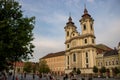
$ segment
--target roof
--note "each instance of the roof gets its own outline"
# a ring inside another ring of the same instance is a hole
[[[106,57],[107,56],[118,55],[118,50],[114,49],[115,50],[106,51],[103,56]]]
[[[104,44],[97,44],[95,47],[102,50],[107,51],[113,50],[113,49],[109,47]]]
[[[100,54],[106,51],[110,51],[113,50],[113,49],[109,47],[104,44],[99,44],[95,45],[95,46],[97,50],[97,53]]]
[[[24,66],[24,62],[16,62],[16,67],[23,67]]]
[[[59,51],[61,52],[51,53],[50,53],[40,59],[42,59],[54,57],[61,56],[65,55],[65,51]]]

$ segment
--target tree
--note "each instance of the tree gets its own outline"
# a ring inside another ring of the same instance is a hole
[[[119,73],[120,73],[120,70],[116,67],[112,69],[113,72],[115,76]]]
[[[98,73],[98,69],[95,65],[93,68],[93,71],[94,73]]]
[[[102,74],[106,72],[106,68],[103,66],[102,68],[101,66],[100,73],[102,73]]]
[[[32,69],[32,63],[30,62],[25,62],[23,69],[25,72],[30,73]]]
[[[50,69],[45,60],[40,60],[39,67],[39,72],[42,73],[46,73],[50,72]]]
[[[8,68],[9,65],[14,65],[11,63],[18,61],[20,61],[24,59],[29,59],[32,55],[34,46],[31,42],[33,39],[33,35],[32,31],[34,27],[35,19],[35,17],[29,17],[31,18],[25,17],[24,17],[22,13],[23,13],[21,9],[21,7],[17,1],[11,0],[0,0],[0,66],[1,64],[0,68],[0,72],[1,71]]]
[[[72,71],[73,74],[76,74],[76,68],[74,67]]]
[[[81,72],[79,68],[78,67],[76,73],[79,74],[81,74]]]
[[[39,64],[37,63],[33,63],[32,67],[32,71],[34,74],[37,70],[38,72]]]

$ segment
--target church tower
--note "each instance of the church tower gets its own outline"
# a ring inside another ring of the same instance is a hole
[[[81,19],[79,21],[81,25],[81,36],[80,34],[82,42],[81,48],[82,46],[81,52],[82,53],[80,53],[82,57],[81,62],[82,60],[81,65],[82,63],[81,70],[84,75],[85,74],[89,74],[94,72],[92,70],[93,66],[97,65],[96,64],[96,51],[95,44],[96,46],[95,40],[94,29],[93,25],[94,21],[90,14],[88,12],[86,8],[85,6],[84,13],[85,14],[83,14]]]
[[[95,40],[94,30],[93,23],[94,21],[92,17],[88,13],[87,9],[85,7],[84,12],[84,14],[83,14],[81,19],[79,20],[81,25],[81,34],[76,30],[77,28],[72,21],[71,15],[69,18],[64,29],[65,29],[66,36],[64,37],[66,37],[65,44],[66,47],[65,52],[66,61],[65,66],[66,64],[65,69],[65,73],[69,73],[70,72],[74,69],[80,69],[82,74],[89,74],[93,73],[92,69],[96,64],[96,55]]]
[[[72,36],[70,35],[74,32],[76,32],[76,28],[78,28],[74,25],[74,21],[73,23],[72,20],[71,16],[70,16],[67,23],[66,22],[66,26],[64,27],[66,34],[66,39],[65,43],[66,45],[66,49],[69,49],[70,48],[70,44],[66,41],[69,41],[70,40]],[[75,34],[74,33],[74,35],[75,35]]]
[[[81,19],[79,20],[81,25],[82,34],[80,35],[85,36],[87,37],[84,37],[84,44],[85,42],[88,46],[88,43],[90,45],[94,45],[95,43],[95,39],[94,30],[93,23],[94,21],[92,17],[91,18],[91,14],[90,16],[85,6],[84,13],[85,14],[83,14]]]

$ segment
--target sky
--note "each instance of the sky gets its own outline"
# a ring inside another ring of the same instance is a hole
[[[80,20],[82,15],[83,15],[85,4],[89,14],[91,15],[94,20],[94,27],[96,39],[96,44],[100,44],[101,43],[106,45],[112,48],[117,47],[117,46],[120,41],[120,0],[18,0],[18,1],[22,7],[22,9],[24,16],[30,17],[34,16],[36,17],[35,22],[35,26],[33,32],[34,36],[33,34],[34,39],[32,42],[35,46],[33,55],[34,57],[29,61],[38,62],[39,60],[39,59],[46,55],[50,53],[53,53],[65,50],[65,43],[64,45],[65,39],[65,32],[64,28],[67,22],[70,15],[71,14],[72,19],[75,24],[77,27],[78,32],[82,33],[81,32],[81,28],[79,20]]]

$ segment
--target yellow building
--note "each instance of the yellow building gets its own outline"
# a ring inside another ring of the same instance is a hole
[[[96,43],[95,38],[96,38],[94,34],[94,24],[93,26],[94,21],[90,14],[88,12],[86,8],[84,10],[84,14],[83,14],[81,19],[79,20],[81,27],[81,34],[76,30],[77,28],[74,23],[73,21],[72,23],[72,19],[73,18],[69,17],[68,22],[67,22],[65,27],[66,37],[65,43],[66,47],[66,53],[65,51],[66,56],[66,60],[65,71],[67,73],[71,72],[73,69],[74,68],[80,68],[81,72],[86,74],[90,74],[93,73],[92,70],[93,66],[96,65],[96,57],[97,53],[95,45],[96,45]]]
[[[116,47],[114,50],[106,51],[103,52],[98,54],[96,58],[96,64],[98,65],[96,65],[99,69],[104,66],[104,67],[110,71],[109,74],[110,72],[110,76],[113,76],[114,72],[113,73],[113,68],[118,67],[116,68],[120,68],[120,57],[119,59],[120,52],[120,47],[119,49],[120,45],[120,44],[119,42],[117,50]]]
[[[61,75],[62,74],[64,73],[65,67],[65,51],[60,51],[62,52],[52,53],[51,53],[47,55],[40,59],[44,59],[47,63],[47,64],[49,67],[52,73]]]
[[[88,12],[86,8],[85,7],[84,12],[80,20],[79,20],[81,27],[81,33],[77,31],[77,28],[72,20],[71,16],[69,17],[68,22],[67,21],[65,28],[64,26],[66,36],[65,37],[65,49],[64,54],[62,54],[63,52],[54,53],[54,56],[51,55],[53,54],[49,54],[43,58],[47,61],[47,63],[52,71],[59,72],[59,70],[61,70],[66,73],[70,73],[73,69],[77,69],[78,67],[80,69],[82,74],[92,74],[93,72],[93,67],[96,66],[100,68],[102,66],[104,66],[108,68],[111,67],[113,67],[113,63],[112,61],[115,61],[116,66],[120,65],[120,52],[119,50],[119,56],[118,55],[116,51],[115,53],[117,54],[113,54],[111,53],[115,51],[114,50],[103,44],[96,44],[95,37],[96,39],[94,32],[94,21],[90,14]],[[116,61],[118,61],[118,64],[116,64]],[[56,54],[61,54],[60,56]],[[109,63],[108,61],[111,61],[109,65]],[[120,46],[119,48],[119,49],[120,50]],[[105,53],[107,54],[102,54]],[[58,65],[59,64],[60,64],[62,65]],[[118,44],[120,45],[120,43]],[[62,66],[62,69],[61,67]]]

